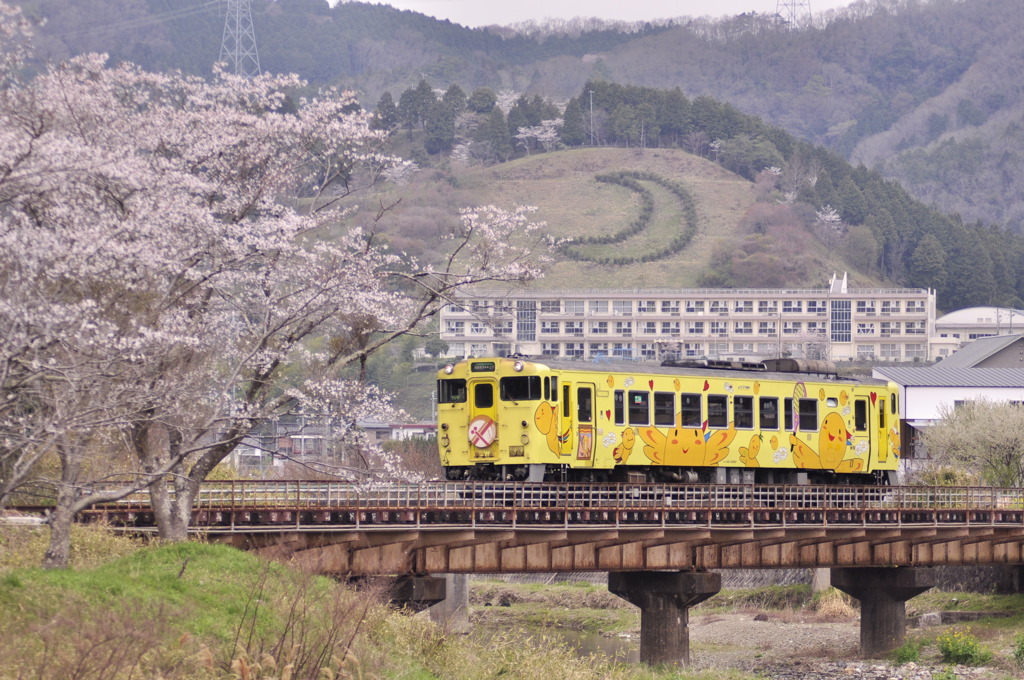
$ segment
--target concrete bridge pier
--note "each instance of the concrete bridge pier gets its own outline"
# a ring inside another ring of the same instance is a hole
[[[446,599],[446,579],[442,577],[418,576],[400,576],[395,579],[394,584],[390,591],[390,602],[398,606],[403,606],[413,611],[421,611]]]
[[[608,584],[609,591],[639,607],[641,611],[640,661],[649,665],[669,664],[674,665],[688,665],[690,661],[689,648],[688,613],[690,607],[709,598],[721,590],[721,575],[717,573],[701,572],[636,571],[632,572],[610,572]]]
[[[469,629],[469,576],[465,574],[447,574],[442,577],[446,583],[446,595],[444,600],[430,607],[429,612],[431,619],[448,630],[459,632]]]
[[[897,647],[904,642],[906,627],[906,601],[934,586],[936,582],[935,572],[926,568],[855,567],[851,568],[832,568],[831,581],[833,586],[857,599],[861,604],[860,645],[862,656],[869,658],[876,657]]]

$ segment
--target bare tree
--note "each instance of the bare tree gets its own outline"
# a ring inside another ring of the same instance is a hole
[[[986,484],[1001,487],[1019,487],[1024,485],[1024,405],[980,399],[965,402],[958,406],[944,405],[940,407],[941,418],[938,423],[925,429],[924,442],[933,460],[952,468],[979,475]]]

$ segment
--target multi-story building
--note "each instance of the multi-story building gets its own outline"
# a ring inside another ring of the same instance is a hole
[[[930,359],[929,343],[936,317],[934,291],[923,289],[848,289],[845,276],[823,289],[680,289],[520,291],[511,297],[505,292],[479,290],[442,309],[440,334],[449,345],[449,356],[522,355],[595,359],[610,357],[652,361],[683,357],[705,357],[740,360],[787,356],[840,360],[863,359],[906,361]]]

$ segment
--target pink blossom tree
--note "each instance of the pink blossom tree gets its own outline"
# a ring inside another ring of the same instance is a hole
[[[66,564],[73,515],[97,501],[119,498],[148,485],[162,537],[185,539],[199,485],[261,419],[301,405],[343,414],[352,422],[388,409],[388,397],[360,380],[367,357],[437,313],[456,290],[482,282],[524,282],[539,276],[548,243],[526,208],[504,210],[491,206],[464,211],[451,225],[446,259],[428,264],[389,250],[375,236],[384,208],[370,224],[353,225],[342,200],[404,164],[381,152],[384,134],[372,129],[350,93],[324,92],[285,110],[285,94],[304,85],[293,76],[265,76],[249,80],[218,72],[209,80],[174,74],[150,74],[130,65],[108,67],[103,56],[89,55],[52,66],[28,81],[18,78],[19,15],[0,4],[0,40],[5,40],[0,107],[0,322],[0,500],[30,479],[43,480],[57,489],[47,566]]]

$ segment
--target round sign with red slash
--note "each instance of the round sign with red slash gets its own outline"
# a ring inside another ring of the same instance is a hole
[[[497,431],[496,424],[493,419],[486,415],[482,415],[475,418],[470,422],[468,430],[468,437],[470,442],[478,448],[484,448],[492,444],[496,437]]]

